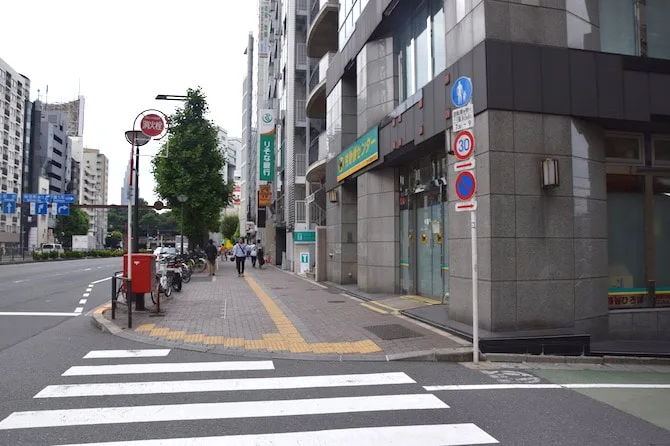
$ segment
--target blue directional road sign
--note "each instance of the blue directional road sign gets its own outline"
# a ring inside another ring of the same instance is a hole
[[[35,215],[46,215],[48,212],[48,203],[45,203],[39,202],[35,204]]]
[[[38,198],[37,202],[46,204],[47,203],[51,203],[52,201],[52,196],[48,194],[40,194],[36,197]]]
[[[17,203],[14,201],[3,201],[2,204],[2,212],[5,214],[15,214],[16,212],[16,207]]]
[[[24,195],[23,193],[22,201],[25,203],[33,203],[38,201],[38,194],[29,193],[25,193]]]
[[[56,215],[69,215],[70,213],[69,208],[70,210],[69,204],[65,203],[53,203],[56,208]]]
[[[471,101],[472,97],[472,93],[473,87],[471,79],[467,77],[461,77],[457,79],[452,87],[451,96],[452,101],[455,107],[459,108],[467,105]]]
[[[15,193],[0,193],[0,201],[5,202],[16,202],[17,200],[17,194]]]
[[[55,203],[74,203],[75,201],[75,196],[72,194],[54,194],[52,197],[52,201]]]

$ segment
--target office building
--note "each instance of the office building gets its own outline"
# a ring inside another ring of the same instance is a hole
[[[134,195],[135,187],[129,187],[129,181],[131,173],[130,164],[131,163],[127,163],[125,172],[123,186],[122,184],[120,195],[120,204],[127,207],[129,199],[134,204]]]
[[[50,103],[45,106],[48,111],[62,111],[66,113],[68,125],[66,132],[70,137],[83,137],[84,131],[84,118],[85,100],[84,96],[80,95],[79,94],[78,99],[72,101],[60,103]]]
[[[558,351],[588,349],[580,334],[597,341],[608,338],[670,338],[670,320],[657,307],[670,304],[670,129],[670,30],[670,3],[663,0],[565,2],[467,1],[356,0],[340,4],[337,15],[334,2],[320,1],[307,41],[309,55],[330,55],[325,75],[311,94],[325,82],[327,148],[319,151],[316,160],[325,159],[327,245],[325,266],[329,282],[356,284],[362,291],[421,295],[449,305],[431,305],[408,313],[424,321],[466,332],[472,327],[470,212],[456,212],[454,137],[453,124],[468,126],[456,104],[468,98],[459,77],[471,79],[474,120],[478,270],[479,320],[483,339],[516,338],[519,349],[531,348],[518,339],[524,332],[532,337],[555,336]]]
[[[108,203],[108,179],[109,173],[108,169],[109,163],[107,157],[98,150],[89,148],[84,148],[82,174],[82,195],[80,199],[81,204],[94,205],[104,205]],[[106,209],[100,208],[87,208],[86,211],[89,217],[89,235],[93,235],[96,239],[97,246],[101,248],[104,244],[107,231],[107,219],[108,213]]]
[[[25,108],[30,96],[30,80],[16,71],[0,57],[0,132],[1,136],[0,141],[0,193],[15,193],[20,196],[22,191],[24,164],[24,130]],[[5,214],[0,211],[0,246],[9,247],[18,247],[21,242],[21,210],[18,206],[15,214]]]

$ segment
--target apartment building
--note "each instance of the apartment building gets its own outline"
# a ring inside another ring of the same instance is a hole
[[[670,97],[670,3],[662,0],[612,0],[537,2],[486,0],[411,0],[349,1],[341,3],[337,14],[334,2],[320,0],[307,40],[309,56],[320,57],[327,68],[310,93],[307,115],[318,118],[324,109],[318,88],[325,89],[326,146],[314,155],[308,171],[317,178],[318,163],[325,159],[325,187],[327,191],[327,280],[355,284],[363,291],[416,294],[447,303],[409,311],[415,318],[466,332],[472,326],[470,212],[456,212],[455,173],[452,90],[461,76],[471,79],[474,120],[478,268],[479,321],[484,339],[519,336],[532,329],[565,341],[560,349],[586,349],[580,334],[596,341],[605,337],[670,338],[670,320],[656,307],[670,305]]]
[[[97,205],[108,204],[108,189],[109,163],[107,157],[98,150],[89,148],[84,148],[82,174],[82,194],[80,198],[80,204]],[[103,247],[107,231],[108,213],[106,209],[89,208],[85,210],[89,217],[89,235],[95,236],[98,247]]]
[[[29,103],[30,91],[30,80],[16,71],[0,57],[0,134],[3,138],[0,138],[0,192],[21,194],[23,182],[24,168],[24,141],[26,104]],[[17,212],[13,214],[7,214],[0,213],[0,246],[19,246],[21,241],[21,209],[17,207]]]

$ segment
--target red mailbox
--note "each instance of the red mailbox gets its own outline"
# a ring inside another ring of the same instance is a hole
[[[132,266],[132,272],[131,293],[149,293],[156,288],[156,259],[153,254],[133,253],[131,258]],[[128,271],[128,259],[127,254],[124,254],[123,261],[123,275],[127,277]]]

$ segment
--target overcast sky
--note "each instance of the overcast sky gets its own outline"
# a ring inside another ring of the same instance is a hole
[[[201,86],[207,96],[210,107],[210,119],[228,131],[229,136],[241,136],[242,82],[247,69],[245,51],[249,32],[257,32],[257,0],[117,0],[110,2],[87,0],[1,0],[3,40],[0,55],[12,68],[31,79],[32,90],[31,99],[36,99],[39,88],[43,101],[48,84],[48,102],[62,102],[76,99],[79,91],[85,98],[84,145],[101,151],[109,158],[110,166],[108,201],[112,204],[120,204],[120,193],[131,147],[125,140],[124,132],[131,129],[135,117],[146,108],[157,108],[170,115],[178,103],[153,100],[157,94],[185,94],[187,88]],[[142,156],[140,160],[140,196],[152,203],[155,199],[153,178],[149,169],[150,158]],[[151,155],[157,151],[159,142],[152,142],[142,148],[142,154]]]

